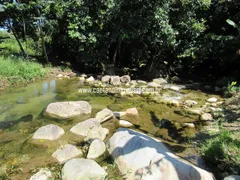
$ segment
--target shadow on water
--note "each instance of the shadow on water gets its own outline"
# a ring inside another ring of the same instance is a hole
[[[173,156],[172,155],[171,151],[169,151],[163,143],[154,140],[146,135],[140,133],[136,135],[136,132],[133,131],[128,129],[122,128],[118,131],[126,131],[131,135],[135,135],[135,136],[131,138],[128,142],[123,145],[123,147],[118,147],[113,150],[111,154],[118,155],[116,158],[120,156],[125,156],[132,153],[138,149],[138,150],[146,148],[151,148],[155,150],[159,155],[158,161],[154,162],[150,161],[155,159],[149,159],[149,165],[136,172],[135,171],[135,175],[141,178],[142,177],[144,172],[152,173],[150,167],[151,163],[153,163],[162,170],[165,174],[162,174],[163,179],[171,177],[173,177],[172,174],[174,170],[177,174],[178,178],[181,180],[200,180],[203,178],[207,178],[201,176],[198,169],[195,167],[187,163],[188,162],[181,161],[177,158]],[[171,162],[171,165],[172,163],[174,169],[169,168],[172,166],[168,166],[166,170],[165,167],[167,161]],[[138,145],[137,149],[134,145],[135,145],[138,144]],[[155,153],[156,156],[153,157],[158,157]],[[162,154],[164,158],[161,157]]]
[[[27,115],[25,116],[24,116],[18,119],[19,120],[8,121],[0,122],[0,129],[6,129],[11,127],[21,122],[28,122],[33,120],[33,115]]]

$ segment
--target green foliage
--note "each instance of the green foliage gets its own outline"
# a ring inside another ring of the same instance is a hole
[[[240,86],[238,86],[236,81],[231,81],[233,82],[229,83],[225,92],[225,96],[227,96],[227,97],[235,95],[240,92]]]
[[[225,130],[220,133],[220,134],[213,138],[208,140],[202,145],[200,149],[202,154],[204,158],[207,162],[212,164],[215,165],[223,164],[231,173],[236,173],[236,174],[240,173],[240,134],[239,132],[233,133],[235,132],[230,132],[226,130]]]

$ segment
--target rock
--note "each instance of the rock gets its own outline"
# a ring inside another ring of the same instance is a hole
[[[58,74],[57,77],[58,78],[63,78],[63,75],[62,74]]]
[[[192,123],[184,123],[184,126],[186,126],[190,128],[195,128],[195,125]]]
[[[153,83],[154,82],[161,85],[162,84],[167,84],[167,81],[165,79],[161,78],[156,78],[158,79],[153,79]]]
[[[137,83],[140,84],[146,85],[148,83],[145,81],[141,80],[137,80]]]
[[[68,144],[66,145],[62,147],[61,147],[55,151],[52,155],[52,157],[53,157],[61,164],[62,164],[69,160],[79,156],[81,156],[84,154],[81,151],[74,146],[70,144]]]
[[[64,133],[64,130],[60,127],[56,125],[52,124],[51,124],[41,127],[34,133],[33,138],[33,139],[50,140],[56,140],[60,138]]]
[[[47,115],[53,118],[62,119],[72,118],[77,116],[86,115],[91,113],[91,105],[89,105],[89,103],[85,101],[70,101],[68,102],[58,102],[52,103],[48,105],[46,111],[45,110],[46,114]]]
[[[122,127],[129,128],[127,127],[132,127],[135,126],[131,123],[125,120],[119,120],[119,126]]]
[[[104,140],[109,132],[108,129],[104,128],[103,129],[99,121],[100,120],[98,120],[94,118],[91,118],[89,119],[79,123],[70,129],[71,132],[78,135],[85,137],[86,137],[85,140],[88,140],[98,138],[102,140]]]
[[[209,113],[205,113],[201,115],[200,119],[206,121],[212,121],[213,119],[212,115]]]
[[[200,109],[187,109],[187,111],[186,109],[187,113],[195,115],[201,115],[202,114],[202,110]]]
[[[180,102],[176,100],[172,100],[167,103],[173,106],[179,107],[180,106]]]
[[[139,114],[138,115],[138,110],[135,108],[132,108],[128,109],[125,111],[126,115],[134,116],[138,116]]]
[[[85,82],[90,83],[92,83],[96,80],[91,76],[85,80],[87,81]]]
[[[137,85],[137,81],[135,80],[131,80],[130,83],[132,85]]]
[[[114,116],[113,112],[109,109],[107,108],[104,109],[96,114],[95,118],[99,120],[100,123],[107,121],[109,119],[113,118]]]
[[[157,82],[149,82],[148,85],[149,87],[153,87],[156,88],[161,87],[161,85],[156,83]]]
[[[93,160],[87,159],[77,158],[75,159],[70,160],[63,166],[62,173],[62,180],[104,180],[107,175],[106,171],[102,168]]]
[[[89,150],[87,156],[88,159],[96,159],[103,155],[105,153],[106,149],[105,143],[102,140],[98,139],[94,139],[91,144],[89,148]]]
[[[125,116],[126,114],[126,112],[115,112],[113,113],[116,118],[121,118]]]
[[[110,83],[110,84],[115,85],[116,85],[116,86],[121,84],[120,79],[120,77],[118,76],[111,76]]]
[[[80,74],[79,77],[82,77],[86,78],[88,76],[85,74]]]
[[[50,171],[47,169],[41,168],[40,171],[39,171],[35,174],[32,176],[31,176],[30,180],[46,180],[50,179],[52,175]]]
[[[219,100],[217,98],[213,97],[208,99],[207,98],[207,102],[211,103],[215,103]]]
[[[231,175],[229,176],[224,178],[224,180],[240,180],[240,176],[238,175]]]
[[[131,79],[129,75],[125,75],[120,77],[120,81],[123,83],[128,83],[132,80]]]
[[[85,78],[84,77],[80,77],[78,78],[80,82],[84,82],[85,80]]]
[[[213,180],[214,178],[212,174],[204,170],[199,168],[180,158],[175,155],[161,142],[148,136],[129,129],[124,128],[120,128],[109,140],[107,144],[107,148],[109,152],[113,158],[119,169],[122,175],[126,176],[128,180],[154,180],[167,179],[171,180],[176,179],[185,180],[192,180],[196,179],[200,180]]]
[[[106,75],[101,78],[101,82],[106,83],[110,83],[111,76],[107,75]]]
[[[189,106],[187,107],[191,107],[194,106],[198,104],[199,103],[193,100],[186,100],[184,103],[184,105]]]
[[[177,86],[172,86],[168,89],[170,89],[174,91],[178,91],[182,88],[181,87]]]

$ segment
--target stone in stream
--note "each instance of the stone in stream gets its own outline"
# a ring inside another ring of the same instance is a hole
[[[56,159],[60,164],[62,164],[69,160],[79,156],[82,156],[83,155],[82,151],[81,151],[74,146],[70,144],[66,144],[65,146],[61,147],[55,151],[52,155],[52,157]]]
[[[109,131],[107,128],[103,128],[98,120],[94,118],[91,118],[89,119],[79,123],[70,129],[71,132],[78,135],[85,137],[85,141],[87,141],[92,139],[99,138],[99,139],[104,140],[109,132]]]
[[[115,85],[120,85],[121,84],[120,77],[118,76],[112,76],[111,75],[110,84]]]
[[[86,115],[91,113],[91,105],[86,101],[70,101],[68,102],[60,102],[50,103],[47,107],[46,111],[44,112],[50,117],[60,119],[64,119],[71,118],[83,115]]]
[[[185,105],[189,107],[190,107],[194,106],[198,104],[199,103],[193,100],[186,100],[185,102],[184,100],[184,105]]]
[[[202,169],[197,167],[182,159],[173,154],[163,143],[144,134],[125,128],[120,128],[109,140],[107,143],[107,148],[109,152],[115,161],[122,175],[124,175],[129,180],[156,180],[160,179],[173,180],[213,180],[214,176],[210,173]]]
[[[219,100],[217,98],[213,97],[208,99],[207,98],[207,102],[211,103],[215,103]]]
[[[176,86],[172,86],[168,89],[175,91],[179,91],[181,88],[182,87]]]
[[[100,123],[104,122],[114,117],[114,115],[112,111],[110,109],[106,108],[104,109],[101,111],[100,111],[96,114],[95,118],[98,119]]]
[[[161,87],[161,85],[155,82],[149,82],[147,85],[150,87],[154,87],[155,88]]]
[[[102,140],[98,139],[94,139],[90,145],[89,150],[87,156],[88,159],[96,159],[103,155],[105,153],[106,149],[105,143]]]
[[[154,82],[161,85],[162,84],[167,84],[167,81],[165,79],[161,78],[156,78],[158,79],[153,79],[153,83]]]
[[[96,80],[91,76],[85,80],[87,83],[92,83]]]
[[[119,120],[119,126],[122,127],[129,128],[127,127],[132,127],[135,126],[131,123],[125,120]]]
[[[77,159],[73,159],[66,162],[62,169],[62,180],[104,180],[107,175],[106,171],[101,167],[93,160],[89,159],[75,158]]]
[[[138,115],[138,110],[135,108],[132,108],[128,109],[125,111],[126,115],[134,116],[138,116],[139,114]]]
[[[120,81],[123,83],[128,83],[132,80],[131,79],[129,75],[125,75],[120,77]]]
[[[60,127],[56,125],[52,124],[51,124],[41,127],[34,133],[33,138],[33,139],[48,140],[56,140],[60,138],[64,133],[64,130]]]
[[[200,118],[201,120],[206,121],[212,121],[213,119],[212,114],[208,113],[205,113],[201,115]]]
[[[141,80],[137,80],[137,83],[140,84],[146,85],[148,83],[145,81]]]
[[[111,76],[107,75],[106,75],[101,78],[101,82],[106,83],[110,83]]]
[[[49,180],[50,179],[52,175],[50,171],[48,169],[42,168],[41,167],[40,171],[39,171],[35,174],[32,176],[31,176],[30,180]]]

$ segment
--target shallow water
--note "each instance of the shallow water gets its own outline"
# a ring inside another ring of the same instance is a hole
[[[128,108],[137,107],[139,114],[139,118],[127,117],[124,118],[133,123],[136,129],[161,139],[174,151],[179,155],[199,165],[194,147],[187,141],[197,134],[197,128],[192,128],[184,127],[182,123],[197,122],[198,116],[183,114],[181,107],[171,107],[160,103],[156,103],[152,98],[139,96],[129,97],[121,97],[113,95],[79,93],[78,88],[82,86],[77,80],[71,79],[64,79],[62,80],[48,80],[31,84],[25,87],[10,88],[0,92],[0,178],[11,179],[21,179],[28,178],[40,167],[51,167],[56,174],[55,177],[59,176],[59,171],[60,167],[56,165],[50,155],[60,146],[69,143],[79,145],[78,140],[74,139],[67,131],[74,125],[79,122],[95,115],[100,110],[106,107],[114,111],[124,111]],[[92,114],[83,118],[77,118],[70,120],[56,120],[45,117],[43,112],[49,103],[60,101],[75,101],[78,100],[86,100],[93,106]],[[40,127],[49,123],[60,125],[66,132],[65,136],[54,142],[34,141],[31,138],[34,132]],[[185,99],[196,99],[199,103],[200,107],[210,95],[197,91],[183,91],[180,95]],[[102,125],[111,131],[107,138],[107,140],[118,127],[117,119],[113,119]],[[116,177],[120,173],[115,169],[113,170],[111,162],[107,159],[99,163],[107,167],[111,177]],[[171,96],[180,94],[167,91],[163,94]]]

